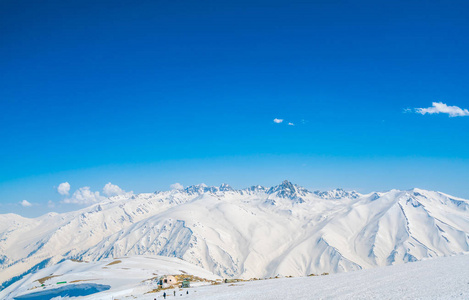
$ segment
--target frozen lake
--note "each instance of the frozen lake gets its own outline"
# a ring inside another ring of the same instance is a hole
[[[74,297],[85,296],[104,291],[111,289],[109,285],[98,284],[92,283],[83,283],[81,284],[73,284],[65,285],[59,288],[49,289],[24,295],[14,297],[14,299],[19,300],[33,300],[50,299],[56,297]]]

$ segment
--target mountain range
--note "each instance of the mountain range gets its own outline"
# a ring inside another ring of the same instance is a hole
[[[3,288],[27,274],[68,259],[83,261],[97,261],[108,258],[138,255],[156,255],[180,258],[224,278],[261,278],[279,276],[303,276],[311,274],[335,273],[409,262],[431,257],[446,256],[469,251],[469,201],[439,192],[418,189],[377,192],[366,194],[338,189],[324,192],[308,190],[285,180],[280,185],[269,188],[258,186],[236,190],[225,184],[218,187],[211,187],[201,184],[177,190],[115,196],[80,210],[61,214],[51,213],[32,219],[13,214],[0,215],[0,280]]]

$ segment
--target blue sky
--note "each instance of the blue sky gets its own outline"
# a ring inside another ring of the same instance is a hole
[[[32,217],[50,210],[65,211],[76,207],[62,203],[64,196],[57,193],[56,188],[62,181],[71,183],[70,194],[80,187],[89,186],[91,191],[100,191],[109,181],[127,191],[146,192],[169,189],[171,183],[220,185],[224,181],[239,189],[254,184],[275,185],[285,178],[311,189],[348,188],[363,192],[421,187],[469,198],[469,119],[464,110],[469,108],[469,2],[461,1],[201,1],[64,1],[7,1],[0,2],[0,213],[13,212]],[[18,203],[25,199],[33,206],[23,207]],[[450,116],[449,112],[459,112],[459,116]],[[415,108],[432,108],[420,112]]]

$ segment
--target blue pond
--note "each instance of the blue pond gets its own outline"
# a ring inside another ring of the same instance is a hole
[[[73,284],[65,285],[59,288],[43,290],[41,291],[19,296],[14,297],[15,300],[40,300],[49,299],[60,296],[63,297],[74,297],[85,296],[111,289],[109,285],[105,285],[92,283],[83,283],[81,284]]]

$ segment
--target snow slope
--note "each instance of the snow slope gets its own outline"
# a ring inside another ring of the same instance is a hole
[[[0,292],[0,299],[12,299],[23,296],[32,295],[39,293],[46,294],[59,288],[68,287],[70,291],[77,286],[85,284],[103,286],[108,288],[99,293],[98,299],[110,299],[117,296],[122,297],[126,295],[143,295],[157,288],[157,280],[164,275],[183,275],[190,274],[207,280],[207,282],[192,283],[198,286],[206,284],[221,278],[205,270],[179,259],[159,256],[148,257],[142,256],[100,260],[99,262],[81,262],[68,260],[26,276],[12,285]],[[41,299],[50,299],[48,295]],[[89,295],[84,298],[93,297]]]
[[[44,287],[32,288],[39,285],[37,280],[51,275],[60,275],[46,280],[46,291],[57,287],[56,281],[69,281],[62,286],[74,287],[74,280],[83,280],[82,282],[107,284],[110,288],[105,291],[73,299],[103,300],[120,299],[136,299],[145,300],[162,299],[163,292],[167,292],[167,299],[173,299],[173,290],[179,299],[188,299],[220,300],[227,299],[264,299],[268,300],[285,299],[469,299],[469,255],[456,256],[435,258],[417,262],[357,271],[320,276],[271,279],[211,285],[193,285],[187,289],[179,288],[150,293],[156,286],[155,280],[148,280],[158,274],[172,274],[183,271],[189,274],[198,274],[198,276],[216,279],[214,275],[182,261],[173,258],[149,257],[132,257],[120,259],[121,263],[109,265],[113,260],[107,260],[97,263],[75,263],[68,261],[42,270],[37,274],[31,275],[0,292],[0,299],[14,299],[14,297],[28,295]]]
[[[414,189],[406,191],[394,190],[383,193],[360,194],[339,189],[325,192],[310,191],[286,181],[277,186],[269,188],[258,186],[236,191],[225,184],[220,187],[194,186],[181,190],[113,197],[106,201],[75,212],[60,214],[51,213],[35,219],[29,219],[14,215],[0,215],[0,281],[6,287],[20,276],[68,258],[90,261],[98,261],[107,258],[140,255],[157,255],[177,257],[223,277],[242,278],[284,276],[301,276],[326,272],[333,273],[420,260],[424,258],[451,255],[469,251],[469,201],[437,192]]]
[[[322,276],[295,278],[286,278],[237,283],[233,285],[228,284],[191,289],[186,298],[195,300],[254,299],[278,300],[289,299],[469,299],[469,256],[464,254],[459,256],[439,258],[405,264],[377,268],[373,269]],[[154,299],[143,295],[136,299],[149,300]]]

